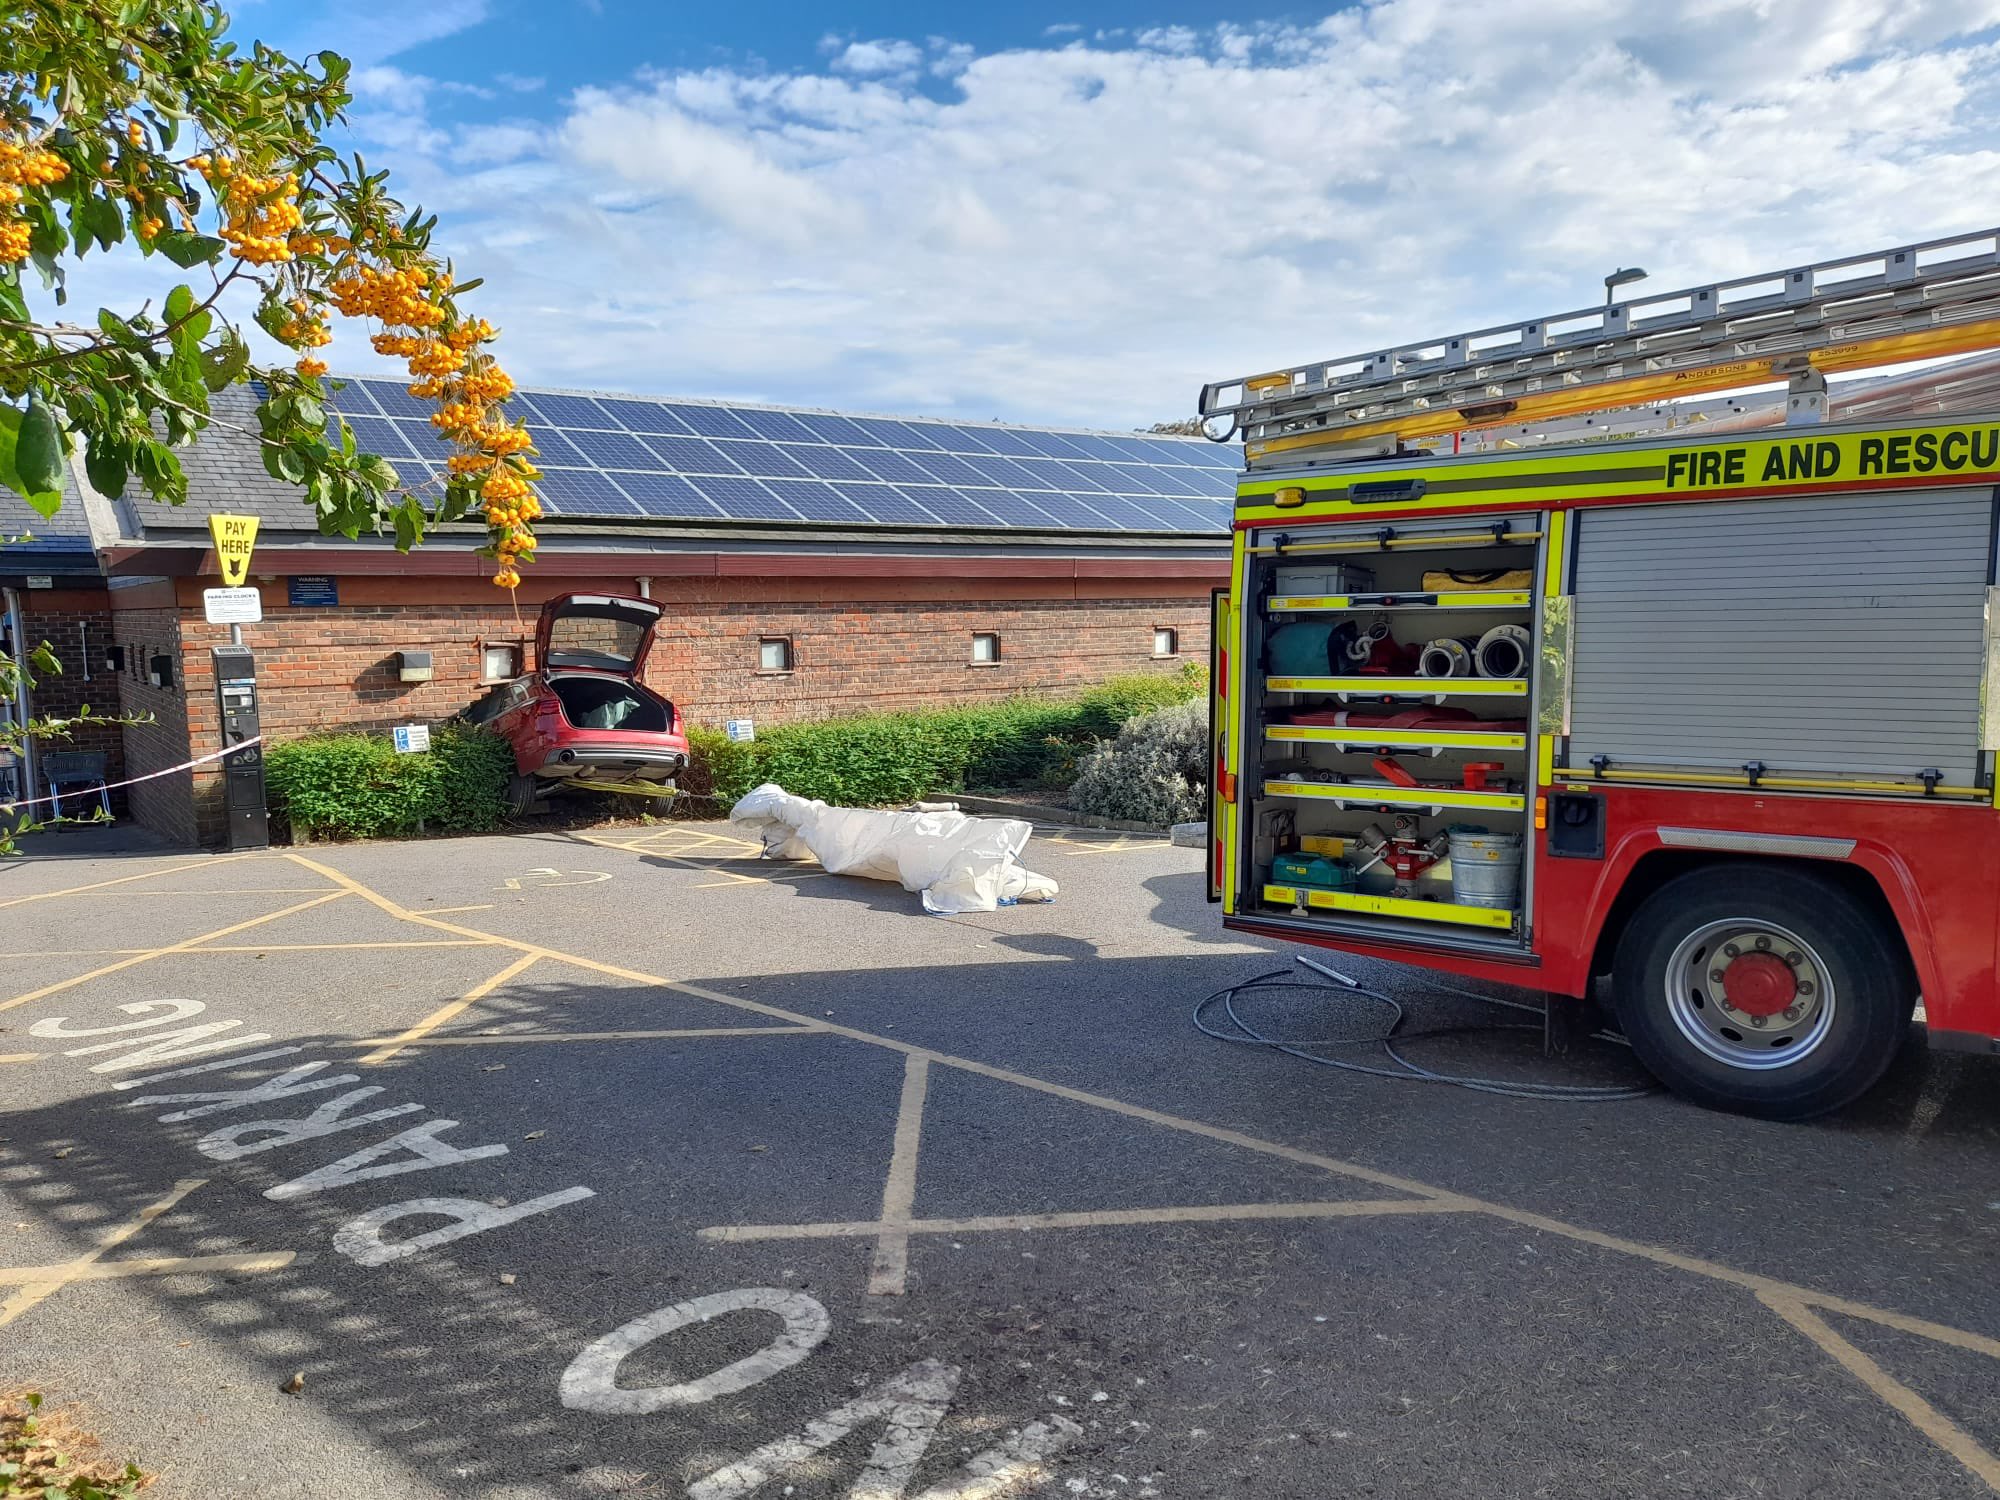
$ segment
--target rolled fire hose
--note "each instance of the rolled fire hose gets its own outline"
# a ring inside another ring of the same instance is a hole
[[[1526,628],[1516,624],[1496,626],[1481,636],[1473,654],[1478,675],[1490,678],[1519,678],[1527,675],[1531,638]]]
[[[1427,678],[1465,677],[1471,675],[1473,670],[1473,653],[1466,642],[1450,638],[1442,638],[1428,642],[1419,656],[1418,675]]]
[[[1357,634],[1356,638],[1347,645],[1346,654],[1352,662],[1365,662],[1369,660],[1377,643],[1389,637],[1391,628],[1385,623],[1376,622]]]

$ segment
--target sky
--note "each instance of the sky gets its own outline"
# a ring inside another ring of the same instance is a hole
[[[520,383],[791,403],[1125,428],[1190,414],[1201,383],[1595,304],[1613,267],[1644,266],[1653,292],[1990,226],[2000,192],[2000,0],[1379,0],[1221,15],[1177,0],[1021,0],[981,7],[864,0],[237,0],[235,32],[296,54],[329,46],[356,59],[349,141],[442,221],[435,242],[484,285],[476,309],[502,328],[501,359]],[[335,371],[378,369],[359,328],[337,329]]]

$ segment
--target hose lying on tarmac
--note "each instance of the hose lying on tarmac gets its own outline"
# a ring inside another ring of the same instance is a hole
[[[1501,1079],[1443,1073],[1417,1065],[1397,1050],[1397,1044],[1422,1037],[1509,1030],[1541,1031],[1539,1023],[1498,1022],[1403,1031],[1406,1013],[1402,1003],[1301,955],[1295,963],[1335,982],[1334,986],[1294,977],[1294,969],[1275,969],[1209,995],[1194,1008],[1192,1020],[1202,1033],[1223,1042],[1269,1048],[1319,1065],[1379,1078],[1437,1083],[1510,1098],[1579,1103],[1616,1102],[1640,1099],[1658,1091],[1651,1084],[1584,1085]],[[1238,1000],[1247,995],[1282,990],[1301,990],[1329,996],[1355,995],[1387,1009],[1390,1024],[1377,1035],[1353,1038],[1291,1039],[1267,1036],[1248,1023],[1238,1009]],[[1321,1055],[1321,1048],[1380,1047],[1394,1066],[1379,1066]],[[1435,985],[1446,992],[1488,1004],[1531,1010],[1536,1009],[1446,984]],[[1232,1030],[1220,1029],[1204,1018],[1219,1004]]]

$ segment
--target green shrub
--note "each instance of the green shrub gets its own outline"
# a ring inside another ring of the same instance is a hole
[[[497,827],[506,810],[506,781],[515,768],[512,752],[504,740],[484,729],[442,724],[433,729],[429,752],[397,754],[387,733],[322,735],[272,745],[265,756],[266,775],[272,808],[298,836],[344,838],[392,837],[424,832],[479,832]]]
[[[715,729],[694,729],[688,734],[694,761],[680,782],[688,796],[677,810],[720,813],[755,785],[773,781],[794,794],[844,805],[887,805],[966,788],[1004,789],[1067,785],[1083,754],[1136,715],[1205,695],[1206,675],[1197,667],[1174,674],[1145,674],[1114,679],[1067,700],[1025,698],[925,712],[860,716],[767,729],[751,744],[737,744]]]
[[[1081,812],[1122,820],[1164,824],[1197,820],[1205,814],[1209,748],[1206,705],[1186,702],[1130,719],[1112,741],[1099,745],[1084,761],[1070,791],[1070,804]]]
[[[692,808],[677,803],[674,811],[723,812],[758,783],[753,745],[736,743],[720,730],[699,726],[687,729],[691,763],[677,781],[686,801],[692,800]]]

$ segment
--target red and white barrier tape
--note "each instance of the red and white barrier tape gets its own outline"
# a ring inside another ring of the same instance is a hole
[[[104,791],[119,789],[191,769],[220,759],[262,742],[262,734],[245,739],[236,745],[201,756],[177,765],[103,786]],[[17,801],[0,801],[0,815],[44,803],[57,804],[63,795],[74,797],[96,792],[101,789],[96,783],[80,784],[78,791]]]

